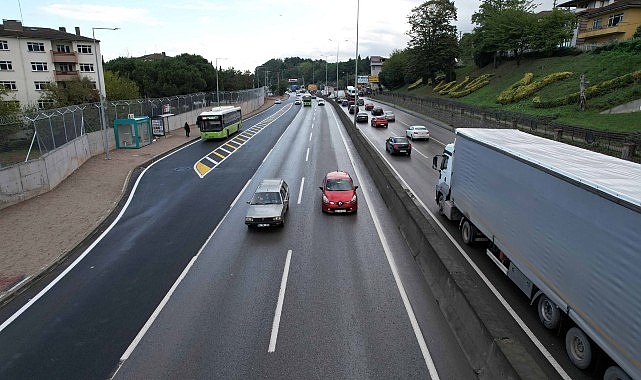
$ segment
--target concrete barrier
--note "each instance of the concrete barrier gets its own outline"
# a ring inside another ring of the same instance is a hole
[[[536,361],[519,341],[508,337],[505,321],[511,318],[469,266],[460,264],[451,249],[451,245],[441,230],[434,226],[431,218],[423,214],[422,209],[411,194],[404,189],[388,165],[354,125],[352,120],[336,102],[329,101],[334,107],[377,188],[388,207],[408,245],[414,258],[458,341],[470,364],[480,379],[537,379],[546,378],[545,374]],[[503,313],[502,317],[496,315]]]

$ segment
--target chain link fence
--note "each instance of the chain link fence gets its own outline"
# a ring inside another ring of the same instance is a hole
[[[601,131],[558,123],[553,121],[549,118],[526,115],[502,110],[486,109],[453,101],[448,99],[432,98],[425,98],[408,95],[392,94],[380,94],[372,97],[414,111],[441,121],[455,128],[461,127],[472,128],[512,128],[570,144],[594,151],[635,162],[641,163],[641,133],[624,133]]]
[[[19,117],[0,116],[0,167],[38,158],[47,153],[85,134],[101,130],[100,113],[100,103],[90,103],[80,105],[40,111],[23,115]],[[249,90],[226,92],[207,92],[161,98],[151,98],[105,102],[105,110],[107,123],[106,128],[114,128],[110,121],[116,119],[127,118],[129,114],[153,117],[163,114],[178,114],[206,107],[212,107],[218,105],[231,105],[257,98],[262,94],[263,88],[258,88]]]

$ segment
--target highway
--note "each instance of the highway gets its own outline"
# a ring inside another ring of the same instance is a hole
[[[71,265],[53,274],[49,285],[26,294],[5,309],[0,330],[0,378],[22,379],[33,378],[280,378],[476,378],[415,263],[396,226],[330,106],[299,107],[290,100],[246,121],[241,134],[223,142],[196,142],[153,164],[140,176],[129,202],[108,230]],[[291,203],[285,228],[251,231],[243,224],[248,198],[260,179],[283,177],[290,185]],[[326,172],[338,169],[350,171],[359,187],[359,212],[354,215],[323,215],[320,210],[320,181]],[[216,151],[224,158],[208,173],[197,172],[193,165]]]

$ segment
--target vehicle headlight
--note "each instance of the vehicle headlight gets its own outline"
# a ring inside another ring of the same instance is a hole
[[[274,221],[278,221],[282,220],[282,217],[281,216],[277,216],[273,218]]]
[[[246,217],[245,220],[247,222],[253,222],[253,218],[251,217]]]
[[[322,201],[322,202],[326,204],[330,202],[329,201],[328,198],[324,195],[323,194]]]
[[[351,200],[350,202],[352,203],[356,203],[357,201],[357,195],[354,195]]]

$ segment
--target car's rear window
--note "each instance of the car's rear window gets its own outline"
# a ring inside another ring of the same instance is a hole
[[[408,139],[404,137],[396,137],[398,138],[393,138],[393,141],[396,143],[409,143]]]

